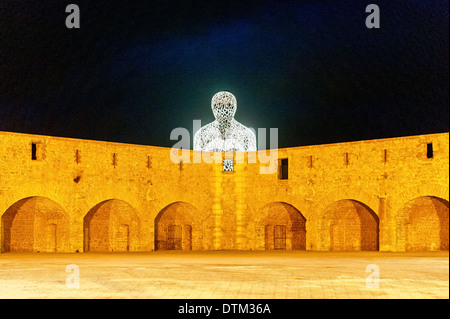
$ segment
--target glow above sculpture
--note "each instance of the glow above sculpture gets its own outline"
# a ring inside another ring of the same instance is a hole
[[[216,120],[200,128],[196,133],[194,137],[194,150],[212,152],[248,152],[257,150],[256,141],[256,137],[252,130],[235,120],[234,118],[237,108],[237,102],[235,96],[231,93],[226,91],[222,91],[215,94],[212,99],[211,104],[212,110]]]

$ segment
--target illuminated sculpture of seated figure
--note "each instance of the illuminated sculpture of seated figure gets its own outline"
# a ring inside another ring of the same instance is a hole
[[[234,119],[234,117],[237,107],[237,102],[234,95],[227,91],[223,91],[215,94],[212,99],[211,106],[216,120],[200,128],[194,136],[194,150],[198,151],[213,152],[245,152],[256,151],[256,137],[252,130],[243,125]]]

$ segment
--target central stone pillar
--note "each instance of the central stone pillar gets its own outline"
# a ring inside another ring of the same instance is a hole
[[[234,191],[235,195],[236,211],[236,249],[241,250],[245,249],[245,213],[247,209],[246,198],[246,188],[245,167],[245,163],[238,163],[238,160],[234,167],[235,173],[234,174],[235,187]]]
[[[221,218],[223,213],[222,204],[222,192],[223,194],[222,183],[223,178],[222,175],[222,167],[221,154],[216,155],[216,156],[220,155],[220,158],[217,162],[217,158],[215,158],[215,161],[211,164],[213,168],[212,191],[213,198],[212,199],[213,230],[213,250],[219,250],[222,248],[221,245],[222,231],[221,226]]]

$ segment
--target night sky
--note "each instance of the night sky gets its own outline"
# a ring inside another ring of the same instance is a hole
[[[170,132],[177,127],[184,127],[192,131],[192,119],[202,119],[202,126],[214,120],[210,105],[211,97],[220,90],[228,90],[237,97],[238,109],[235,118],[244,125],[255,128],[279,128],[279,147],[297,146],[443,132],[449,132],[449,3],[443,0],[299,1],[91,1],[74,0],[68,1],[0,0],[0,131],[8,131],[171,147]],[[81,12],[81,29],[67,29],[65,7],[71,3],[78,4]],[[381,10],[381,29],[366,29],[366,5],[376,3]]]

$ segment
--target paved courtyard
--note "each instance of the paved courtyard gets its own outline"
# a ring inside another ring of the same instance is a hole
[[[0,254],[0,298],[161,298],[166,299],[179,298],[186,299],[209,298],[257,299],[340,298],[449,298],[449,252],[410,253],[364,252],[260,251],[236,252],[231,251],[189,252],[166,251],[143,253],[122,253],[14,254]],[[79,269],[79,289],[76,285],[74,268]],[[366,280],[376,276],[379,270],[379,288],[376,288],[376,281]]]

